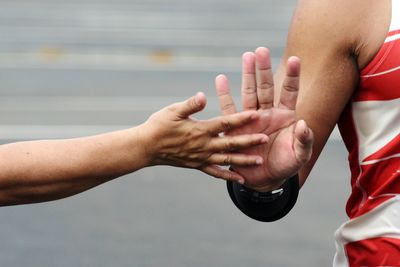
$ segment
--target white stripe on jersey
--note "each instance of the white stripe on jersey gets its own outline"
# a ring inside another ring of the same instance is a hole
[[[389,31],[399,30],[400,28],[400,17],[398,14],[398,13],[400,9],[400,0],[392,0],[392,16],[391,23]]]
[[[380,205],[376,207],[371,211],[361,216],[355,218],[345,223],[335,232],[336,246],[336,253],[333,266],[338,267],[349,267],[345,249],[345,245],[348,243],[359,241],[372,238],[382,237],[395,238],[400,239],[400,221],[398,217],[400,213],[400,196],[398,195],[384,202]]]
[[[400,103],[400,99],[393,99],[395,100],[379,101],[367,101],[353,102],[352,106],[355,126],[359,142],[359,162],[360,164],[369,156],[380,150],[392,140],[400,134],[400,115],[399,111]]]
[[[384,75],[395,71],[400,70],[400,66],[396,66],[398,67],[395,67],[391,69],[378,73],[367,75],[360,76],[363,78],[372,77],[374,77]]]
[[[362,162],[361,165],[368,165],[373,164],[384,161],[390,159],[399,157],[400,159],[400,153],[398,154],[396,154],[388,156],[383,158],[372,160]]]
[[[385,39],[384,43],[387,43],[400,39],[400,34],[396,34],[391,36],[390,36]]]

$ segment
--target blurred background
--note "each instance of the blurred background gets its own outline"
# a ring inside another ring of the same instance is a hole
[[[0,143],[34,139],[69,138],[131,127],[145,121],[148,116],[162,107],[189,97],[201,89],[208,97],[208,107],[197,117],[208,118],[219,114],[214,88],[214,77],[223,72],[229,76],[234,94],[239,104],[240,72],[241,53],[264,45],[271,49],[274,67],[278,65],[296,0],[237,0],[202,0],[117,0],[113,1],[95,0],[0,0]],[[241,214],[230,201],[223,182],[206,176],[198,171],[160,167],[145,169],[68,199],[42,204],[0,208],[0,266],[199,266],[273,266],[330,266],[334,253],[333,232],[345,219],[344,206],[349,190],[347,158],[343,145],[334,133],[302,192],[295,209],[281,221],[267,224],[254,221]]]

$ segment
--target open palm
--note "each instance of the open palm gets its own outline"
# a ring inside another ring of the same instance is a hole
[[[264,133],[270,136],[270,143],[241,151],[248,154],[261,156],[264,161],[262,165],[251,167],[232,166],[236,172],[246,178],[246,186],[256,189],[267,190],[278,187],[283,181],[296,173],[311,158],[313,137],[312,132],[303,120],[296,121],[295,108],[298,94],[299,84],[300,62],[298,58],[294,57],[288,58],[286,75],[284,79],[278,103],[274,105],[274,84],[269,51],[265,48],[258,48],[255,53],[248,52],[243,55],[242,84],[242,105],[244,110],[258,110],[261,114],[260,118],[252,123],[228,133],[234,135],[248,133]],[[227,78],[223,75],[219,75],[216,79],[216,87],[223,115],[233,114],[237,111],[231,95]]]

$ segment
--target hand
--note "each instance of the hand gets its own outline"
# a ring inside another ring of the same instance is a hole
[[[243,127],[252,121],[259,120],[259,114],[255,111],[249,111],[216,118],[209,120],[196,120],[189,116],[204,109],[206,103],[206,99],[204,93],[198,93],[193,97],[183,102],[174,104],[167,107],[152,115],[145,124],[145,134],[150,145],[146,149],[150,154],[150,165],[169,165],[190,168],[196,168],[214,177],[237,181],[243,183],[244,180],[242,176],[232,171],[221,168],[217,165],[253,166],[258,164],[262,164],[263,158],[257,155],[250,155],[238,153],[231,153],[235,150],[248,148],[252,146],[268,143],[269,138],[263,133],[255,133],[221,137],[219,134],[239,127]]]
[[[299,87],[300,61],[295,57],[288,58],[286,75],[284,79],[278,104],[274,105],[274,84],[269,51],[265,48],[258,48],[255,53],[246,52],[243,56],[242,83],[242,105],[244,110],[258,110],[260,118],[245,126],[230,132],[230,135],[256,133],[264,133],[270,136],[270,141],[266,144],[240,151],[250,155],[258,155],[262,157],[264,164],[250,167],[232,166],[235,171],[245,177],[246,186],[261,191],[269,191],[278,187],[288,178],[297,173],[306,162],[310,159],[312,151],[313,135],[312,131],[303,120],[296,122],[295,110]],[[227,78],[223,75],[216,77],[216,88],[223,115],[229,115],[236,113],[236,108],[231,96]],[[268,121],[266,125],[262,122]]]

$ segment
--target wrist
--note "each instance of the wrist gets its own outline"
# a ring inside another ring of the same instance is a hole
[[[141,162],[141,167],[146,167],[154,165],[154,161],[155,155],[154,150],[155,142],[153,141],[145,124],[142,124],[135,127],[128,129],[128,137],[130,141],[130,145],[128,146],[130,151],[135,151],[135,157],[138,162]]]

